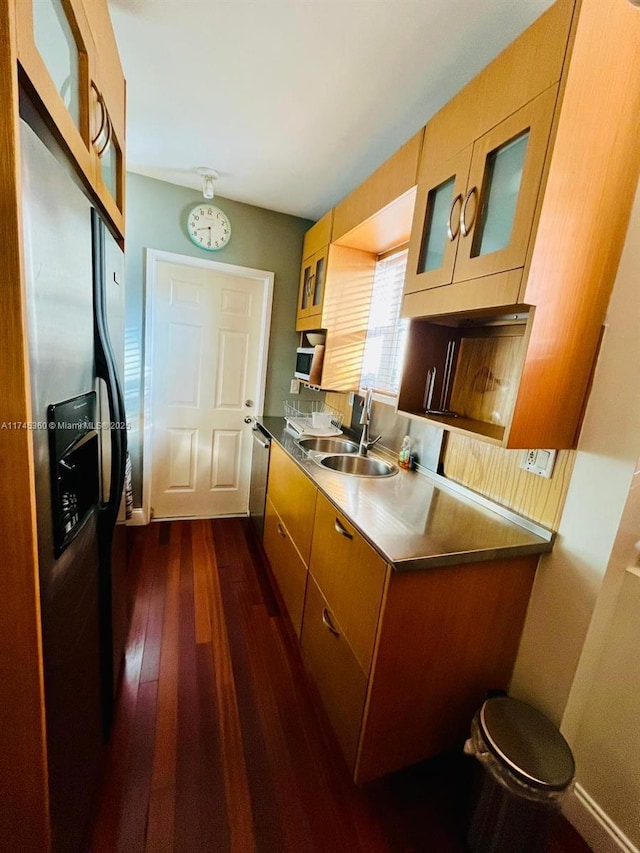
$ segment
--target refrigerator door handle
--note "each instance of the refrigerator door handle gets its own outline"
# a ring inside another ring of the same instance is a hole
[[[105,382],[109,412],[110,427],[109,432],[111,447],[110,486],[108,500],[100,507],[107,519],[109,529],[114,529],[117,518],[125,479],[126,451],[127,446],[124,401],[123,395],[117,373],[115,359],[109,337],[106,319],[104,271],[105,267],[103,226],[96,211],[92,209],[93,255],[94,297],[94,319],[96,374],[98,378]]]

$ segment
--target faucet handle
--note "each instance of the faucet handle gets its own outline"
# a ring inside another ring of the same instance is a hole
[[[362,425],[370,423],[373,393],[373,389],[369,388],[370,389],[363,389],[364,395],[361,414],[359,423]]]
[[[382,433],[375,438],[369,441],[368,443],[368,447],[370,448],[374,446],[382,437]]]

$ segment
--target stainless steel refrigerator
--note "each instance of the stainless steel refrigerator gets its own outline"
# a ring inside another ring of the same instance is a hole
[[[111,725],[118,671],[122,660],[128,622],[128,600],[124,541],[123,492],[126,451],[126,428],[122,389],[124,318],[124,256],[63,159],[43,127],[32,119],[38,134],[25,121],[21,121],[22,202],[32,406],[40,590],[51,816],[55,851],[85,850],[93,800],[99,779],[104,743]]]

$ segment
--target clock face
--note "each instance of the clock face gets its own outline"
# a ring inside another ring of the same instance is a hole
[[[228,244],[231,234],[231,228],[229,220],[225,213],[218,208],[206,203],[195,206],[190,212],[187,219],[187,228],[188,236],[195,245],[207,251],[217,251]]]

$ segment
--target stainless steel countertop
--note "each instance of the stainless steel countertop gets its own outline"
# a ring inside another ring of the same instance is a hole
[[[552,549],[554,534],[500,507],[439,475],[403,470],[389,478],[365,478],[338,473],[322,467],[296,443],[296,437],[287,430],[284,418],[262,416],[259,421],[274,439],[312,480],[320,490],[353,524],[378,553],[398,571],[413,570],[548,552]],[[385,458],[384,454],[369,452],[372,457]]]

